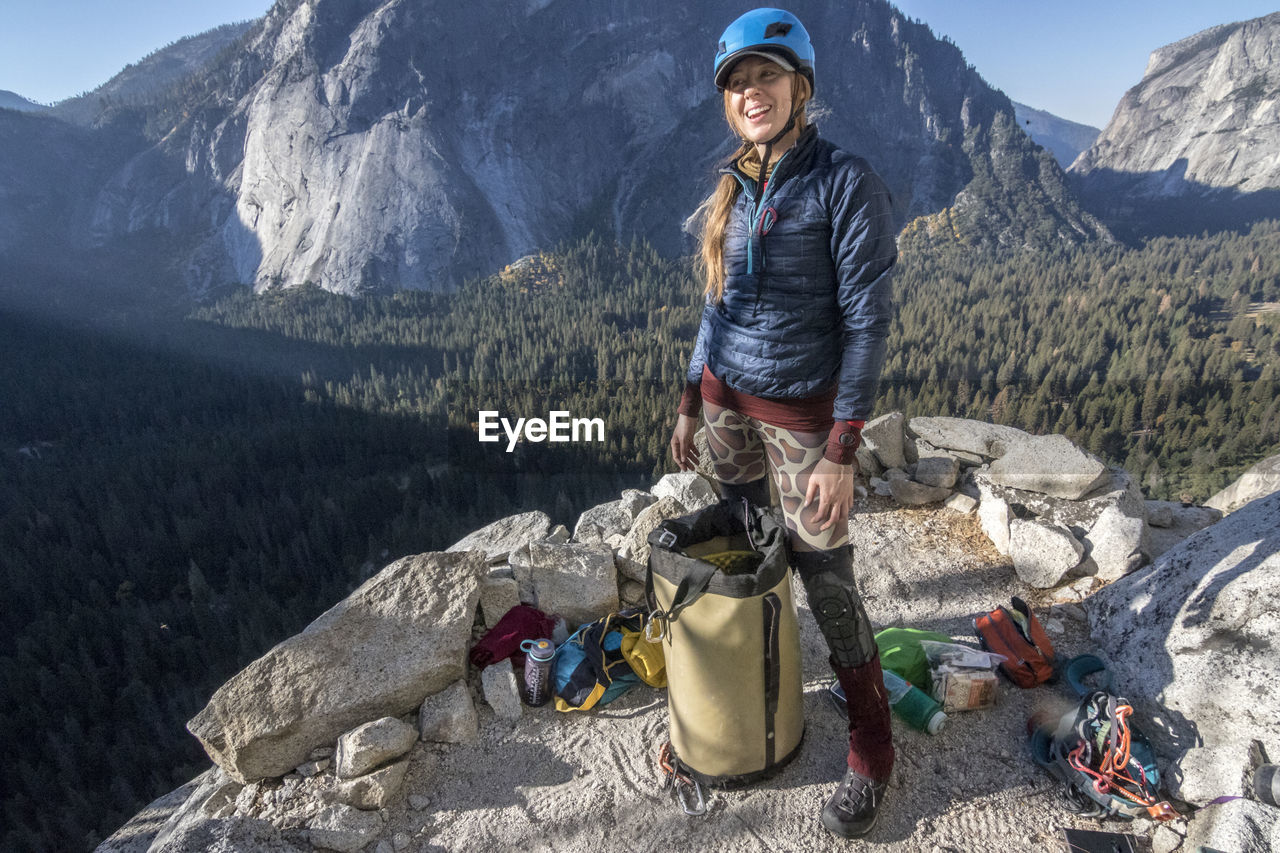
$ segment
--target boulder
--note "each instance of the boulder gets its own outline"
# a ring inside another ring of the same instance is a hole
[[[878,478],[884,469],[879,460],[871,449],[864,443],[858,447],[856,454],[859,473],[863,476],[869,478]]]
[[[874,454],[883,468],[905,468],[907,463],[904,448],[905,443],[904,432],[905,417],[900,413],[894,412],[876,418],[866,424],[861,432],[863,444]]]
[[[357,853],[376,838],[383,828],[383,820],[379,812],[363,811],[342,803],[331,803],[308,823],[308,838],[311,844],[323,850],[332,850],[341,853]]]
[[[891,494],[898,503],[908,506],[918,506],[942,501],[948,498],[952,493],[951,489],[919,483],[908,479],[892,479],[888,481]]]
[[[1121,467],[1109,470],[1109,479],[1093,496],[1083,500],[1066,500],[1031,491],[1010,488],[994,482],[987,471],[977,471],[972,476],[980,497],[979,516],[985,533],[999,552],[1008,555],[1008,523],[1014,518],[1036,518],[1067,529],[1089,549],[1095,548],[1092,532],[1096,526],[1098,537],[1111,537],[1100,553],[1110,575],[1120,576],[1116,566],[1130,562],[1129,554],[1136,548],[1144,555],[1148,554],[1149,536],[1141,522],[1146,516],[1146,507],[1141,492],[1128,474]],[[1108,523],[1098,527],[1099,520],[1109,508]]]
[[[377,810],[391,805],[401,790],[411,761],[407,757],[373,772],[350,779],[340,780],[337,785],[336,794],[338,801],[361,810]]]
[[[636,517],[646,508],[657,502],[657,498],[651,493],[635,489],[627,489],[622,492],[620,500],[623,508],[629,515],[627,523],[619,532],[624,533],[628,530]]]
[[[1038,588],[1049,588],[1057,585],[1067,573],[1081,562],[1085,548],[1066,528],[1042,521],[1014,519],[1010,526],[1010,553],[1017,576],[1030,586]]]
[[[952,456],[935,451],[930,454],[920,453],[915,467],[914,478],[917,482],[929,486],[944,488],[949,490],[954,488],[958,478],[960,467],[959,461]]]
[[[625,607],[632,607],[643,606],[645,599],[645,588],[643,583],[627,578],[619,578],[619,595],[620,603]]]
[[[342,733],[373,718],[414,712],[424,699],[466,676],[466,659],[485,563],[483,554],[470,552],[417,554],[392,563],[296,635],[276,646],[224,684],[187,726],[213,760],[239,782],[283,775],[304,762],[313,748],[332,743]]]
[[[545,613],[561,615],[572,627],[591,621],[619,609],[614,556],[611,548],[603,544],[568,543],[564,544],[532,543],[529,547],[528,569],[537,607]]]
[[[656,497],[650,493],[634,489],[625,489],[619,499],[592,507],[581,515],[575,527],[572,541],[586,543],[607,542],[616,535],[625,535],[640,512],[657,501]]]
[[[1280,490],[1280,453],[1267,458],[1247,470],[1240,478],[1205,502],[1205,506],[1220,511],[1225,515],[1234,511],[1254,500]]]
[[[650,549],[647,538],[665,519],[680,517],[689,511],[675,498],[668,496],[661,499],[644,510],[636,519],[618,551],[615,563],[618,572],[628,578],[644,583]]]
[[[555,544],[562,544],[570,541],[571,535],[567,528],[563,525],[556,525],[547,535],[542,541]]]
[[[424,700],[419,711],[418,728],[420,738],[424,741],[442,743],[474,743],[478,737],[478,719],[470,691],[465,681],[459,681],[442,691]]]
[[[1111,475],[1106,465],[1096,457],[1080,449],[1064,436],[1055,435],[1029,437],[1010,446],[1002,456],[992,463],[988,473],[993,482],[1019,490],[1037,492],[1068,500],[1079,500],[1110,481]]]
[[[573,542],[586,543],[603,542],[606,536],[616,533],[625,533],[629,528],[634,518],[625,505],[623,500],[619,499],[593,507],[583,512],[576,523],[572,538]]]
[[[973,513],[978,507],[978,501],[972,497],[961,493],[955,493],[945,501],[945,506],[952,511],[965,515]]]
[[[1280,680],[1275,677],[1275,639],[1280,633],[1280,499],[1280,492],[1253,502],[1179,544],[1153,563],[1096,592],[1086,604],[1094,642],[1109,653],[1115,680],[1140,710],[1158,716],[1161,724],[1147,731],[1164,756],[1177,760],[1192,746],[1214,747],[1234,743],[1244,737],[1261,740],[1269,755],[1280,755]]]
[[[500,571],[491,571],[482,579],[480,594],[480,609],[486,627],[492,627],[512,608],[520,604],[519,586],[516,580],[504,569]]]
[[[974,479],[980,495],[978,509],[979,522],[984,532],[998,553],[1008,557],[1010,553],[1010,525],[1016,517],[1002,490],[979,475]]]
[[[974,472],[973,479],[985,501],[987,494],[999,496],[1015,509],[1015,514],[1024,517],[1038,517],[1070,529],[1079,537],[1084,537],[1108,507],[1115,506],[1127,517],[1143,519],[1146,512],[1145,503],[1141,491],[1130,475],[1122,467],[1108,470],[1108,477],[1091,497],[1083,499],[1061,499],[1038,492],[1018,489],[1000,485],[985,471]]]
[[[522,713],[522,705],[516,676],[510,659],[505,659],[484,669],[481,674],[483,692],[485,700],[499,717],[509,719],[518,719]]]
[[[360,726],[344,734],[338,739],[336,755],[336,774],[339,779],[349,779],[367,774],[379,767],[406,754],[418,740],[418,733],[415,727],[395,717],[385,717]]]
[[[1087,554],[1097,567],[1096,576],[1105,581],[1114,581],[1147,562],[1147,525],[1144,517],[1126,515],[1116,504],[1106,508],[1086,534]]]
[[[967,419],[948,417],[917,417],[910,420],[909,427],[913,434],[936,448],[966,453],[987,459],[998,459],[1014,446],[1033,437],[1027,433],[1016,428]]]
[[[446,552],[459,552],[473,549],[483,551],[488,563],[500,563],[506,560],[510,553],[531,542],[542,540],[551,532],[551,520],[545,512],[534,511],[500,519],[466,536],[448,548]]]
[[[1180,850],[1191,851],[1229,851],[1233,853],[1272,853],[1280,849],[1280,808],[1243,798],[1214,806],[1198,811],[1190,824],[1187,836]]]
[[[674,498],[689,512],[694,512],[714,504],[719,500],[719,496],[709,480],[696,471],[685,471],[665,475],[652,489],[653,496],[659,500],[666,497]]]

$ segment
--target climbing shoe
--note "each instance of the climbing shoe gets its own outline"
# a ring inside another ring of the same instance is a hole
[[[877,783],[849,768],[838,787],[825,805],[821,816],[824,827],[835,836],[848,839],[862,837],[873,829],[877,820],[879,808],[887,789],[887,783]]]

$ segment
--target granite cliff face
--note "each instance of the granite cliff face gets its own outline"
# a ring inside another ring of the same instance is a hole
[[[725,0],[687,6],[666,0],[596,4],[583,0],[447,3],[431,0],[282,0],[242,38],[238,52],[225,54],[203,71],[204,88],[146,113],[153,142],[118,170],[89,201],[88,225],[74,235],[79,246],[108,247],[128,236],[161,231],[183,245],[184,274],[195,292],[234,282],[260,289],[311,282],[345,294],[402,288],[449,288],[470,275],[490,273],[526,253],[591,229],[626,239],[639,234],[667,253],[689,249],[682,222],[712,185],[716,163],[731,149],[718,94],[708,82],[712,39],[742,8]],[[1074,203],[1061,171],[1013,125],[1011,102],[985,84],[957,50],[880,0],[835,5],[803,0],[793,8],[816,36],[822,134],[871,160],[890,184],[902,221],[946,209],[964,191],[958,238],[1016,245],[1043,240],[1082,240],[1106,233]],[[1008,199],[1029,199],[1032,220],[1054,222],[1037,232]]]
[[[1166,198],[1191,195],[1237,196],[1280,189],[1280,22],[1280,12],[1256,19],[1215,27],[1153,51],[1141,82],[1127,92],[1098,140],[1073,163],[1070,169],[1092,193],[1123,193],[1142,198]]]
[[[1034,141],[1049,150],[1062,168],[1066,169],[1081,153],[1092,145],[1100,133],[1099,128],[1074,122],[1014,101],[1015,115],[1019,125]]]

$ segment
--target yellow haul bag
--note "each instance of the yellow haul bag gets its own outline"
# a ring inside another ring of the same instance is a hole
[[[804,730],[799,636],[785,544],[785,531],[768,512],[741,502],[724,501],[696,513],[664,522],[648,537],[651,548],[646,585],[651,611],[649,632],[663,637],[666,661],[671,747],[682,769],[701,783],[721,787],[747,785],[780,769],[798,753]]]

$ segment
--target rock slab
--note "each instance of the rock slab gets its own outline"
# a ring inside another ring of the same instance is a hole
[[[332,744],[339,735],[374,718],[403,715],[416,710],[424,698],[465,677],[467,653],[485,562],[483,554],[469,552],[431,553],[407,557],[389,565],[297,635],[276,646],[220,687],[188,726],[214,761],[240,783],[284,774],[305,762],[313,748]]]
[[[545,613],[563,616],[571,627],[592,621],[619,609],[614,553],[607,545],[572,543],[559,544],[535,542],[529,546],[527,569],[538,608]]]
[[[1110,655],[1115,680],[1140,710],[1157,715],[1163,723],[1148,733],[1164,756],[1179,760],[1191,746],[1213,747],[1231,744],[1243,736],[1261,741],[1269,755],[1280,755],[1280,680],[1275,677],[1275,640],[1280,631],[1280,497],[1280,492],[1252,503],[1185,540],[1156,561],[1094,594],[1086,604],[1093,638]]]
[[[448,548],[447,552],[459,552],[473,549],[483,551],[489,563],[501,563],[514,551],[532,542],[544,539],[551,532],[551,521],[548,515],[539,510],[503,518],[469,534]]]
[[[991,465],[989,475],[995,483],[1012,488],[1041,493],[1067,500],[1079,500],[1107,482],[1110,476],[1107,466],[1100,460],[1077,447],[1064,435],[1029,436],[1015,444]]]
[[[1225,514],[1232,512],[1252,501],[1280,490],[1280,453],[1263,460],[1246,471],[1239,479],[1205,502],[1205,506],[1219,511]]]

